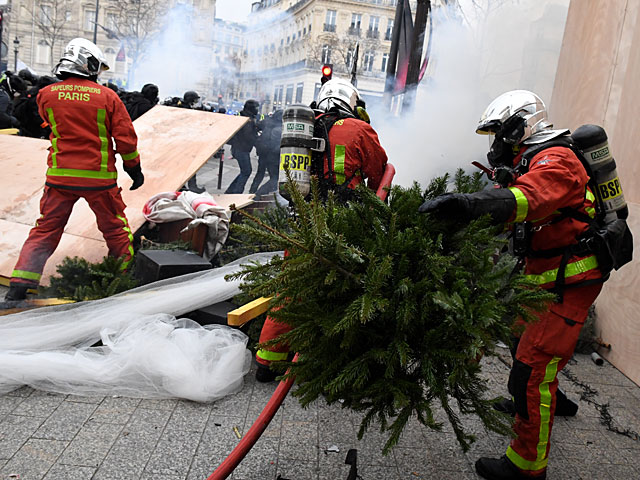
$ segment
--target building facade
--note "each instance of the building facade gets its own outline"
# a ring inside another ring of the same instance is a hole
[[[163,29],[163,25],[171,21],[170,15],[173,7],[180,2],[173,0],[139,0],[135,2],[121,0],[0,0],[0,9],[4,11],[3,28],[3,43],[17,47],[17,61],[12,47],[3,60],[7,69],[13,70],[16,63],[19,69],[28,68],[40,75],[51,75],[52,68],[57,64],[68,41],[77,37],[83,37],[93,41],[103,50],[111,69],[100,76],[102,82],[111,81],[126,87],[134,64],[143,58],[145,50]],[[198,13],[190,16],[190,27],[193,44],[208,55],[213,51],[213,24],[215,16],[215,0],[192,0],[189,5]],[[200,86],[213,90],[212,84]],[[19,42],[14,44],[14,38]]]
[[[333,64],[333,77],[351,80],[353,64],[357,46],[359,53],[357,60],[357,87],[365,100],[374,101],[383,94],[397,0],[263,0],[254,3],[248,22],[239,88],[245,99],[251,97],[260,101],[265,112],[272,111],[294,103],[308,104],[314,100],[320,87],[321,69],[324,64]]]

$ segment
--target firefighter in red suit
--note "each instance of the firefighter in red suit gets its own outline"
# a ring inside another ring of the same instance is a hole
[[[115,92],[96,83],[99,72],[108,69],[105,57],[98,47],[86,39],[77,38],[68,42],[62,59],[53,71],[61,81],[44,88],[38,93],[37,100],[40,115],[51,127],[48,167],[44,191],[40,204],[40,216],[22,248],[18,261],[12,274],[10,288],[4,300],[20,300],[25,298],[27,289],[37,287],[46,262],[56,249],[75,202],[81,198],[85,199],[96,216],[98,226],[104,237],[111,256],[124,259],[123,268],[127,268],[133,256],[133,236],[124,211],[125,205],[121,197],[121,189],[117,186],[116,153],[123,159],[125,172],[133,179],[132,190],[142,185],[144,181],[137,149],[137,137],[132,123],[124,105]]]
[[[528,479],[545,479],[558,387],[557,375],[571,357],[589,309],[601,290],[602,277],[595,254],[579,251],[577,237],[589,228],[588,219],[595,216],[595,197],[587,187],[589,177],[581,162],[571,149],[561,146],[545,146],[546,142],[559,139],[568,134],[568,130],[552,130],[543,101],[532,92],[517,90],[500,95],[489,105],[482,116],[476,132],[496,135],[487,158],[494,168],[494,177],[503,187],[470,194],[447,194],[425,202],[419,212],[430,212],[442,218],[456,218],[467,221],[489,213],[497,224],[507,222],[514,230],[528,224],[521,252],[525,262],[525,274],[541,287],[557,293],[557,301],[534,323],[527,325],[518,342],[509,379],[509,388],[515,407],[515,435],[504,456],[498,459],[480,458],[476,463],[476,470],[483,478],[495,480]],[[514,244],[514,249],[520,250],[519,244]]]
[[[375,131],[368,122],[368,118],[358,91],[352,84],[340,79],[333,79],[326,82],[319,91],[316,110],[321,111],[316,120],[315,136],[326,136],[328,147],[323,159],[323,165],[312,167],[312,172],[319,176],[321,190],[333,190],[339,198],[347,201],[356,186],[366,181],[366,186],[375,192],[379,188],[387,162],[387,157]],[[258,381],[267,382],[275,380],[276,373],[269,368],[271,362],[286,360],[289,350],[285,343],[258,350],[256,357],[258,365],[256,376]],[[259,338],[260,343],[267,342],[290,330],[288,325],[278,322],[267,316]]]

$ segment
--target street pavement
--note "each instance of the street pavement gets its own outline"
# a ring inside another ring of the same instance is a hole
[[[174,399],[154,400],[109,396],[87,397],[49,393],[25,387],[0,396],[0,479],[40,480],[206,480],[238,443],[240,434],[246,433],[268,401],[277,385],[256,383],[253,368],[239,393],[208,404]],[[386,438],[374,427],[360,440],[356,439],[361,415],[319,401],[304,410],[290,393],[270,425],[230,478],[237,480],[347,480],[351,466],[344,463],[349,449],[357,449],[357,470],[361,480],[476,479],[473,464],[479,456],[501,456],[506,449],[508,438],[489,432],[474,417],[462,417],[465,429],[476,434],[478,439],[466,453],[459,447],[451,428],[445,421],[441,432],[427,430],[413,418],[398,444],[387,457],[380,454]],[[557,418],[553,428],[548,480],[640,480],[640,388],[609,363],[598,367],[588,355],[577,354],[559,376],[561,386],[570,398],[580,403],[578,414],[571,418]],[[483,373],[492,395],[505,395],[510,361],[508,350],[501,349],[499,358],[486,358],[482,361]],[[216,194],[218,163],[213,159],[198,174],[198,183]],[[225,166],[222,190],[232,181],[238,171],[236,161],[230,160]],[[0,297],[4,297],[7,288],[0,286]]]

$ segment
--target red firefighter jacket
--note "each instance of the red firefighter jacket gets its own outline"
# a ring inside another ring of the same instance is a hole
[[[366,179],[368,188],[376,191],[382,178],[387,161],[387,156],[380,143],[376,132],[368,123],[354,118],[345,118],[335,122],[329,132],[330,158],[333,175],[332,181],[337,185],[341,185],[350,178],[348,188],[354,188]],[[327,162],[325,157],[324,172],[326,178],[329,174]]]
[[[515,180],[508,188],[515,195],[517,207],[511,218],[512,222],[530,221],[532,225],[531,248],[534,252],[577,244],[577,237],[588,229],[588,224],[570,217],[563,216],[558,209],[568,207],[594,218],[595,214],[595,197],[587,186],[589,178],[581,162],[570,149],[563,147],[552,147],[538,152],[531,160],[529,171]],[[550,258],[539,258],[527,256],[525,266],[525,274],[543,288],[552,288],[554,284],[562,256]],[[595,255],[569,257],[565,272],[565,285],[577,284],[589,280],[600,279],[601,275]],[[519,155],[515,160],[516,165],[520,160]],[[567,315],[572,315],[568,310]]]
[[[50,125],[51,129],[46,185],[61,188],[101,190],[116,186],[117,174],[115,164],[115,153],[119,153],[127,167],[135,167],[140,160],[137,150],[137,137],[132,123],[124,105],[115,92],[88,79],[73,77],[43,88],[38,94],[37,102],[40,115]]]

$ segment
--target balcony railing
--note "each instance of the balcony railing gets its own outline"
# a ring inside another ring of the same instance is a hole
[[[379,37],[379,31],[376,29],[368,29],[367,32],[366,37],[370,39],[378,39]]]
[[[361,29],[358,27],[356,27],[350,26],[348,30],[348,34],[354,36],[360,37],[361,33]]]
[[[324,26],[324,31],[327,32],[335,32],[336,30],[336,25],[334,24],[329,24],[325,23]]]

